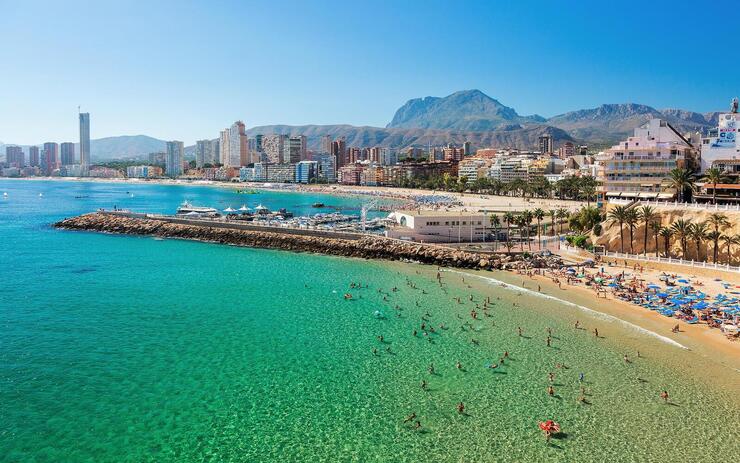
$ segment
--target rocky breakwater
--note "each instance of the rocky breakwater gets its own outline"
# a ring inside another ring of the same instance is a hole
[[[491,270],[509,267],[518,257],[506,255],[489,255],[452,249],[433,245],[398,241],[382,237],[368,236],[357,239],[328,238],[324,236],[315,236],[277,231],[273,232],[205,226],[200,224],[183,224],[148,218],[143,218],[96,212],[62,220],[54,227],[70,230],[76,230],[194,240],[242,246],[302,252],[309,252],[349,257],[395,260],[407,260],[448,267]]]

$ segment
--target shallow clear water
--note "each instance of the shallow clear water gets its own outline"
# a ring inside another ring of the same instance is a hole
[[[0,312],[0,450],[1,461],[730,461],[740,450],[736,425],[740,419],[735,381],[715,387],[685,369],[688,352],[558,304],[468,279],[472,289],[460,284],[460,275],[443,272],[444,287],[435,283],[435,269],[420,266],[251,249],[192,242],[53,230],[48,225],[58,218],[113,205],[169,213],[185,198],[202,205],[236,205],[254,200],[306,214],[314,201],[356,208],[361,200],[263,192],[258,199],[206,187],[137,186],[83,183],[0,181],[0,190],[10,193],[0,204],[0,229],[5,245],[2,254]],[[560,422],[566,435],[546,446],[536,422],[551,417]],[[487,295],[495,301],[489,317],[472,320],[470,310]],[[426,312],[437,332],[427,337],[412,335]],[[589,405],[578,404],[578,372],[585,372]],[[599,325],[605,337],[596,340],[590,332],[571,328],[576,317],[589,327]],[[423,425],[420,433],[403,424],[403,417],[415,411]],[[507,349],[512,358],[496,371],[484,367]],[[639,345],[644,358],[625,365],[621,355]],[[546,394],[549,371],[555,372],[555,398]],[[674,405],[662,404],[657,394],[669,388]],[[546,327],[554,329],[552,347],[545,346]],[[348,289],[352,281],[370,284],[368,289]],[[457,414],[455,404],[464,401],[469,414]],[[385,320],[374,317],[376,309],[386,314]],[[524,326],[524,337],[517,336],[516,326]],[[426,372],[430,362],[435,364],[436,374]]]

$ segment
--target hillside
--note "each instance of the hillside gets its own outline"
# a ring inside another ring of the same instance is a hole
[[[519,124],[541,123],[545,120],[538,116],[522,117],[512,108],[506,106],[478,90],[458,91],[446,97],[430,97],[411,99],[397,110],[392,120],[386,127],[391,128],[418,128],[447,129],[476,132],[490,131],[506,125]]]

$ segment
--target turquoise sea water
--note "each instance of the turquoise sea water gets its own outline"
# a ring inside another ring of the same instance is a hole
[[[0,200],[0,233],[4,243],[0,268],[0,461],[153,461],[730,461],[739,453],[737,382],[733,377],[716,385],[686,371],[691,353],[554,303],[468,279],[463,285],[458,274],[444,271],[442,288],[435,281],[436,268],[253,249],[192,242],[54,230],[48,225],[59,218],[113,205],[154,212],[172,212],[183,199],[216,207],[257,202],[308,214],[314,201],[356,209],[362,200],[281,193],[238,195],[217,188],[89,183],[0,181],[9,197]],[[546,445],[536,422],[552,417],[561,423],[566,434]],[[495,302],[488,317],[471,318],[470,311],[487,296]],[[602,326],[603,339],[571,327],[577,317],[585,326]],[[580,372],[584,372],[588,404],[577,404]],[[416,432],[402,420],[414,411],[423,427]],[[486,369],[507,349],[512,357],[496,370]],[[673,405],[662,404],[657,395],[664,387],[671,391]],[[422,316],[437,332],[422,336]],[[545,346],[546,327],[553,328],[552,347]],[[463,401],[468,414],[458,414],[454,406]],[[350,282],[368,284],[369,288],[349,289]],[[644,359],[634,359],[634,346],[640,346]],[[621,356],[628,351],[635,361],[626,365]],[[550,383],[556,390],[554,398],[545,393]]]

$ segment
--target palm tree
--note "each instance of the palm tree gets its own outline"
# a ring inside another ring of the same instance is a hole
[[[706,238],[714,243],[713,259],[713,263],[717,264],[717,246],[719,241],[722,236],[721,232],[720,232],[716,230],[711,230],[708,234],[707,232]]]
[[[551,209],[547,212],[550,217],[551,221],[551,226],[552,230],[551,232],[551,236],[554,236],[556,232],[556,222],[557,212],[555,209]]]
[[[707,183],[711,183],[713,187],[712,204],[716,204],[716,187],[718,183],[722,183],[725,179],[725,175],[720,169],[716,168],[710,168],[705,171],[705,174],[702,180]]]
[[[607,216],[610,220],[610,224],[618,223],[620,231],[620,251],[623,255],[624,251],[624,234],[623,229],[627,216],[627,211],[626,206],[618,205],[608,212]]]
[[[687,258],[687,240],[690,236],[692,227],[690,223],[682,218],[678,218],[671,226],[673,231],[680,241],[682,250],[682,258],[685,259]]]
[[[495,214],[491,215],[491,223],[494,228],[494,232],[495,236],[494,241],[494,247],[497,248],[498,234],[499,227],[501,222],[499,216]]]
[[[585,196],[587,204],[587,207],[590,207],[590,203],[596,193],[596,189],[595,185],[589,184],[587,184],[582,186],[581,193]]]
[[[524,210],[522,213],[522,221],[525,226],[526,230],[526,237],[529,250],[531,251],[531,242],[530,238],[531,224],[533,220],[534,216],[532,211],[528,210]]]
[[[713,260],[715,264],[717,262],[718,252],[718,245],[722,230],[730,226],[730,222],[727,217],[724,213],[715,212],[710,215],[707,221],[713,229],[710,238],[713,242]]]
[[[688,190],[693,192],[695,189],[695,178],[690,170],[683,168],[675,168],[670,171],[667,181],[670,187],[676,189],[679,203],[684,201],[684,193]]]
[[[514,214],[510,211],[507,211],[504,215],[504,222],[507,227],[506,242],[507,249],[508,247],[510,253],[509,241],[510,243],[510,233],[511,225],[515,222],[515,218]]]
[[[727,248],[727,254],[728,256],[727,261],[728,265],[732,263],[732,256],[731,249],[733,245],[740,245],[740,235],[725,235],[720,239]]]
[[[650,222],[649,225],[654,237],[655,247],[655,251],[656,257],[659,257],[659,234],[662,227],[660,220],[656,218],[656,220]]]
[[[559,220],[560,224],[560,234],[562,234],[563,230],[563,219],[566,219],[569,215],[568,210],[564,208],[559,208],[557,211],[557,216]]]
[[[701,222],[699,223],[692,223],[690,234],[690,238],[695,241],[696,249],[696,253],[697,261],[702,261],[701,257],[700,248],[703,241],[707,238],[708,228],[706,222]]]
[[[648,205],[645,205],[638,209],[638,217],[641,222],[645,227],[644,234],[644,255],[648,254],[647,253],[647,243],[648,239],[649,225],[656,220],[659,220],[660,216],[653,207]],[[657,251],[657,244],[656,246],[656,253]]]
[[[546,214],[545,211],[540,208],[538,208],[534,210],[533,215],[534,217],[537,221],[537,230],[539,249],[541,250],[542,248],[541,233],[541,222],[543,218],[544,218]]]
[[[670,257],[670,242],[672,237],[674,233],[672,228],[668,227],[661,227],[659,234],[664,240],[665,257]]]
[[[630,234],[630,254],[634,254],[633,246],[634,232],[639,220],[639,214],[637,210],[633,208],[629,208],[631,209],[627,209],[626,214],[625,222],[628,226]]]
[[[442,177],[443,184],[445,191],[450,191],[454,182],[451,175],[447,172],[445,172]]]

